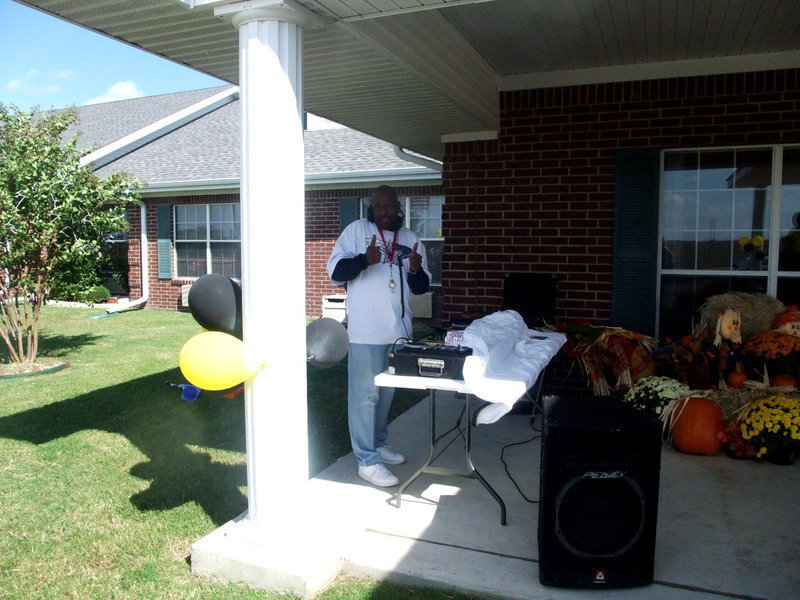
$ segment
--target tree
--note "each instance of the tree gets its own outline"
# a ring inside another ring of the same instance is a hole
[[[106,232],[125,231],[124,206],[133,200],[139,184],[127,174],[119,173],[102,178],[79,163],[83,153],[77,149],[78,134],[64,141],[66,130],[78,121],[75,109],[35,114],[0,104],[0,333],[12,362],[35,362],[38,350],[39,315],[54,276],[76,262],[99,256]]]

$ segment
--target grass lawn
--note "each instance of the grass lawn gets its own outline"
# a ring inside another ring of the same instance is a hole
[[[217,599],[221,600],[286,598],[236,585],[222,585],[190,575],[190,544],[246,509],[243,396],[228,400],[217,392],[201,392],[198,402],[182,402],[179,390],[164,382],[185,383],[176,363],[183,343],[201,330],[189,314],[170,311],[137,311],[94,320],[87,317],[103,313],[100,309],[44,307],[39,354],[69,359],[70,367],[48,375],[0,380],[0,599]],[[309,368],[310,471],[314,474],[348,451],[345,402],[346,370],[339,366],[324,370]],[[466,597],[435,591],[347,579],[334,585],[322,595],[320,600],[449,599]],[[418,401],[418,396],[398,396],[396,412]]]

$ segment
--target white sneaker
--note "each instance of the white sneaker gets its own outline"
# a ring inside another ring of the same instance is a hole
[[[406,459],[403,455],[390,449],[387,445],[379,448],[377,450],[380,456],[382,462],[386,464],[396,465],[404,463]]]
[[[399,479],[388,469],[381,463],[368,466],[358,466],[358,476],[368,482],[379,487],[390,487],[399,484]]]

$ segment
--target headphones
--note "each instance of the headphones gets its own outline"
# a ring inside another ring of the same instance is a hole
[[[398,231],[404,224],[405,216],[401,208],[398,212],[397,220],[391,230],[394,231]],[[373,207],[370,205],[367,209],[367,218],[370,223],[375,223]]]

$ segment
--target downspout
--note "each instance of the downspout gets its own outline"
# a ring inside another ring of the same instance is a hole
[[[149,274],[148,251],[147,224],[147,208],[143,201],[137,199],[135,202],[140,206],[140,228],[141,276],[142,294],[140,298],[126,304],[119,304],[115,306],[107,308],[106,313],[117,313],[140,308],[149,300]]]
[[[413,155],[407,152],[399,145],[396,144],[392,146],[396,156],[402,159],[424,167],[432,169],[442,173],[443,167],[442,163],[415,155]]]

